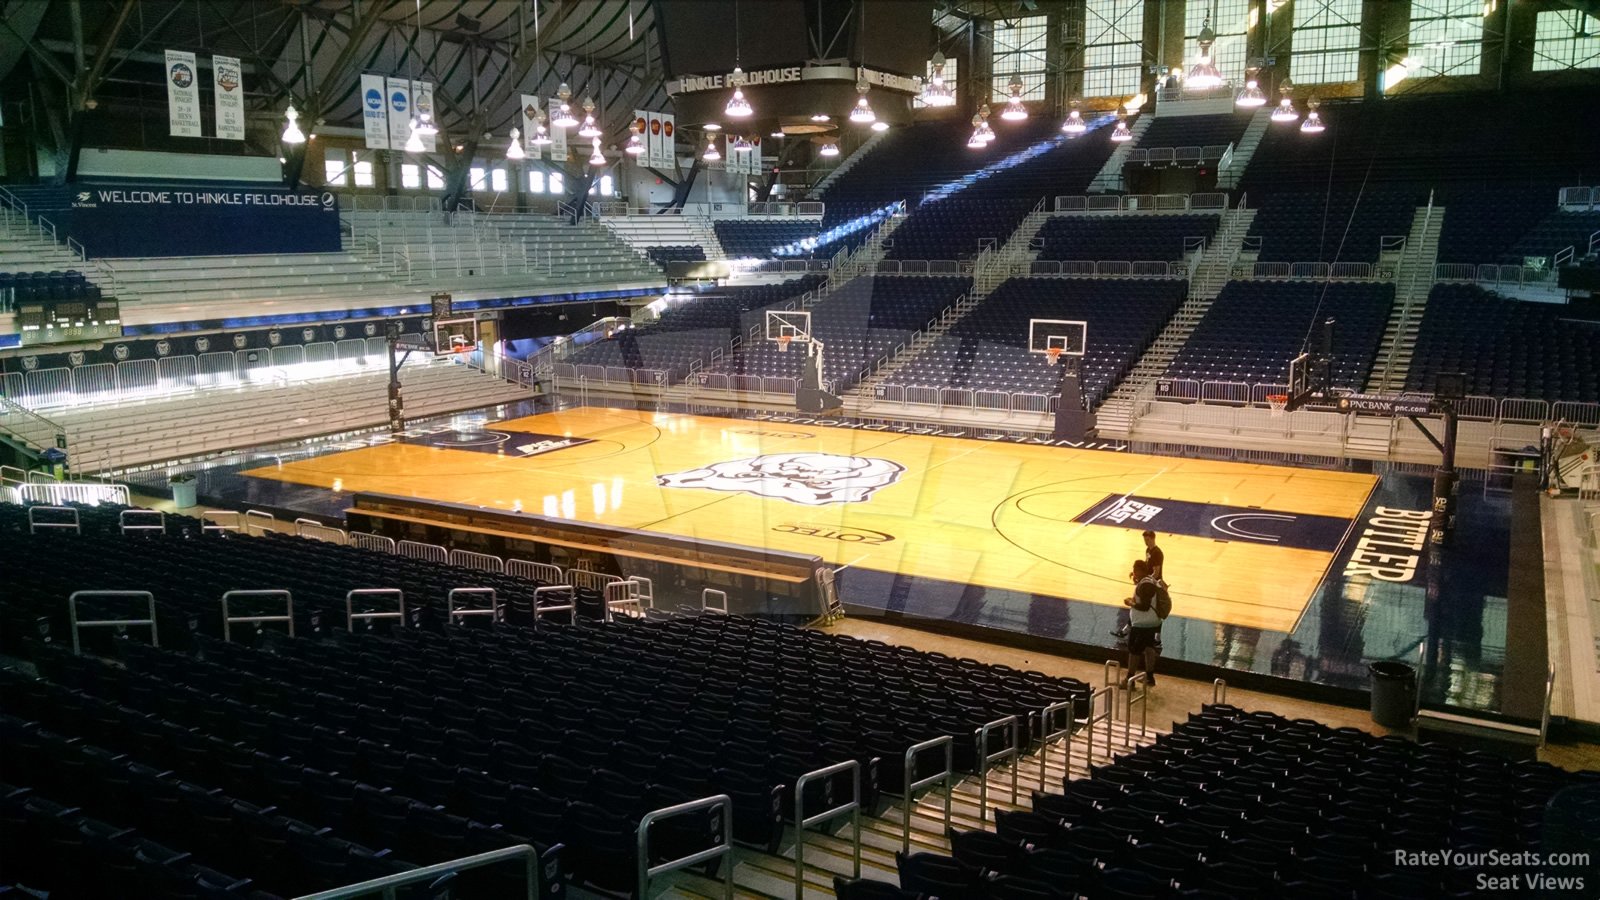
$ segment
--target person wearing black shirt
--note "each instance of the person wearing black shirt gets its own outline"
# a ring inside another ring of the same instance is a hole
[[[1129,608],[1130,624],[1128,639],[1129,660],[1128,664],[1130,676],[1144,672],[1146,685],[1155,685],[1155,665],[1160,653],[1159,634],[1162,620],[1157,610],[1158,587],[1148,562],[1140,559],[1133,562],[1130,578],[1135,584],[1134,594],[1123,602]]]
[[[1145,559],[1152,569],[1152,574],[1155,580],[1166,586],[1163,575],[1164,553],[1156,543],[1156,533],[1151,530],[1146,530],[1142,534],[1146,548]]]

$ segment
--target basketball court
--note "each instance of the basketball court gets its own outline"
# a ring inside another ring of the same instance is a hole
[[[1168,558],[1176,615],[1270,632],[1291,632],[1368,505],[1379,480],[1373,475],[739,419],[588,407],[492,423],[475,432],[428,429],[405,432],[398,441],[249,470],[244,475],[345,492],[375,492],[455,502],[819,556],[842,570],[865,570],[1114,606],[1130,593],[1130,561],[1143,555],[1142,529],[1156,530]]]

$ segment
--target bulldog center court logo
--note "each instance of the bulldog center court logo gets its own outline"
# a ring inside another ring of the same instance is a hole
[[[864,502],[880,489],[898,482],[906,467],[892,461],[878,458],[845,456],[823,453],[783,453],[722,462],[684,472],[657,476],[657,482],[661,487],[692,488],[749,494],[809,506],[820,506],[838,503]]]

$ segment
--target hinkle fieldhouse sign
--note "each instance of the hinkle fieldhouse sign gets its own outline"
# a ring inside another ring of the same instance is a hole
[[[84,247],[89,257],[145,257],[322,252],[337,252],[340,248],[337,197],[330,192],[296,192],[282,188],[122,182],[93,184],[81,183],[67,187],[59,224]]]

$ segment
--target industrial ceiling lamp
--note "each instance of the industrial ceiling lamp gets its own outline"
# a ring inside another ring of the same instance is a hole
[[[536,113],[535,120],[536,123],[534,132],[530,142],[534,147],[542,147],[550,144],[551,142],[545,122],[546,118],[542,111]]]
[[[735,0],[735,66],[727,80],[734,89],[731,97],[725,107],[724,113],[728,118],[737,120],[750,118],[753,114],[753,108],[742,92],[742,86],[746,83],[745,75],[740,66],[740,3]]]
[[[1236,107],[1246,109],[1254,109],[1262,107],[1266,102],[1266,96],[1259,86],[1256,69],[1251,69],[1247,74],[1245,85],[1237,94],[1235,100]]]
[[[1010,95],[1005,108],[1001,114],[1001,118],[1010,121],[1019,121],[1028,119],[1028,113],[1021,96],[1024,86],[1019,73],[1013,75],[1008,85]]]
[[[404,147],[404,151],[410,153],[420,153],[425,151],[425,146],[422,141],[421,136],[421,131],[416,127],[418,123],[413,120],[409,137]]]
[[[600,139],[596,137],[592,139],[592,153],[589,159],[589,164],[597,167],[606,165],[607,161],[602,151],[601,146]]]
[[[857,103],[849,115],[849,121],[858,124],[869,124],[876,121],[876,116],[869,103],[867,97],[870,87],[863,76],[857,81],[856,88],[859,95]]]
[[[1215,41],[1215,34],[1212,28],[1209,14],[1205,20],[1197,41],[1199,49],[1197,58],[1185,82],[1185,88],[1192,90],[1207,90],[1218,87],[1223,84],[1222,76],[1213,61],[1210,51]]]
[[[986,147],[987,143],[982,134],[983,123],[978,115],[974,114],[971,120],[974,129],[966,144],[969,149],[982,149]]]
[[[598,138],[602,133],[596,122],[594,114],[595,104],[592,98],[586,97],[582,104],[585,114],[582,124],[577,133],[579,137],[588,138]]]
[[[578,126],[579,122],[573,113],[570,103],[572,93],[569,85],[564,82],[558,86],[557,97],[559,103],[552,111],[550,125],[555,128],[566,129]]]
[[[956,99],[954,92],[945,81],[944,70],[948,59],[937,49],[931,60],[931,77],[923,89],[921,99],[926,107],[941,108],[955,105]]]
[[[1290,96],[1291,85],[1286,82],[1280,87],[1281,97],[1278,107],[1270,114],[1271,121],[1278,123],[1290,123],[1299,119],[1299,115]]]
[[[517,161],[525,159],[526,155],[522,143],[522,138],[520,130],[513,127],[510,131],[510,140],[505,155],[507,160]]]
[[[715,135],[708,135],[708,144],[701,158],[706,162],[714,162],[722,159],[722,156],[717,147]]]
[[[1071,136],[1081,135],[1086,132],[1087,127],[1082,117],[1077,99],[1070,103],[1071,108],[1067,118],[1061,128],[1062,132]]]
[[[837,144],[833,141],[829,141],[824,143],[818,151],[820,156],[830,158],[836,157],[840,155],[840,150]]]
[[[1110,137],[1110,141],[1120,143],[1131,141],[1133,137],[1128,127],[1126,111],[1122,108],[1119,108],[1117,122]]]
[[[434,137],[439,132],[432,122],[431,109],[424,109],[420,101],[420,93],[414,75],[408,84],[412,107],[416,114],[410,124],[411,136],[405,148],[410,152],[421,152],[424,148],[420,141],[414,139],[418,137]],[[416,1],[417,26],[416,43],[420,48],[422,29],[420,18],[420,0]]]
[[[306,139],[305,135],[296,122],[300,115],[291,103],[287,108],[285,112],[286,125],[281,137],[283,143],[292,145],[304,143]]]
[[[1302,134],[1319,134],[1326,129],[1317,110],[1319,103],[1317,98],[1313,97],[1308,100],[1308,111],[1305,119],[1299,127]]]
[[[887,122],[880,120],[872,122],[871,129],[876,132],[881,132],[889,130],[890,126]]]
[[[810,120],[813,122],[826,122],[831,121],[831,116],[824,113],[815,113],[810,116]]]
[[[629,155],[637,157],[643,154],[646,149],[642,138],[640,126],[637,121],[629,127],[629,137],[627,143],[624,148],[624,152]]]

